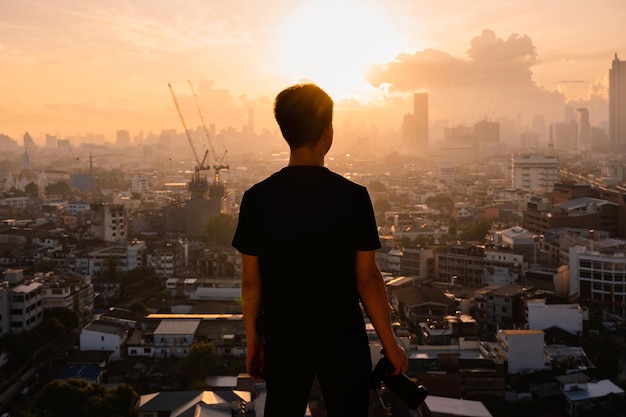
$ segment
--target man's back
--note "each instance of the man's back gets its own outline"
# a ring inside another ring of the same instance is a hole
[[[358,301],[354,264],[356,250],[373,250],[379,246],[371,204],[365,188],[347,180],[323,167],[309,166],[291,166],[283,169],[250,189],[242,202],[241,215],[242,230],[249,230],[245,235],[238,233],[233,244],[242,252],[258,256],[263,288],[264,319],[268,326],[268,332],[295,339],[310,339],[316,336],[332,339],[344,332],[362,331],[363,320]],[[247,207],[254,207],[254,213],[246,213]]]

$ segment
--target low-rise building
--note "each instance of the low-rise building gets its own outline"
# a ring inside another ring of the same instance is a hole
[[[545,330],[551,327],[556,326],[575,335],[582,334],[584,321],[588,320],[588,310],[577,304],[546,304],[545,300],[529,300],[526,302],[527,306],[527,314],[528,328],[531,330]]]
[[[604,397],[610,394],[615,394],[624,397],[624,390],[608,379],[597,380],[590,377],[582,372],[560,376],[556,378],[565,399],[566,409],[569,417],[577,417],[583,414],[584,409],[588,407],[591,400]]]
[[[130,332],[124,325],[117,323],[105,321],[95,320],[83,328],[80,335],[80,349],[83,351],[93,350],[106,351],[111,351],[110,359],[115,360],[120,359]]]
[[[497,341],[496,349],[506,362],[508,374],[528,373],[542,371],[551,369],[551,364],[546,359],[544,351],[544,332],[540,330],[499,330],[496,335]]]

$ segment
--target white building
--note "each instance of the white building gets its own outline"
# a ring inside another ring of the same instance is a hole
[[[93,276],[97,274],[108,266],[109,262],[114,262],[117,269],[121,271],[129,271],[145,265],[146,251],[146,245],[144,241],[134,241],[125,246],[116,246],[100,249],[89,253],[88,264],[88,274]]]
[[[523,249],[534,246],[535,241],[535,234],[534,234],[523,228],[518,226],[514,226],[501,232],[501,245],[504,247],[515,250]]]
[[[52,276],[43,278],[39,281],[43,283],[43,305],[44,309],[48,309],[60,307],[74,311],[78,316],[81,323],[87,322],[92,317],[94,306],[94,290],[91,281],[91,277],[87,275],[79,277],[62,277]]]
[[[507,363],[508,367],[508,373],[513,374],[533,372],[552,369],[550,362],[546,360],[544,352],[544,332],[540,330],[501,330],[497,331],[497,350]]]
[[[194,342],[197,331],[201,321],[200,319],[193,319],[189,320],[183,319],[163,319],[153,333],[154,337],[154,352],[155,356],[165,357],[184,357],[188,353],[189,349]]]
[[[35,328],[43,322],[43,295],[42,284],[37,282],[31,282],[22,284],[6,290],[11,291],[10,302],[10,333],[19,333],[26,330],[31,330]]]
[[[136,175],[132,177],[131,182],[131,192],[139,194],[142,194],[148,191],[149,191],[149,185],[148,178],[142,175]]]
[[[551,327],[556,326],[575,335],[581,334],[583,330],[583,321],[588,319],[588,311],[577,304],[568,304],[546,305],[545,300],[530,300],[527,302],[528,314],[528,326],[530,330],[545,330]]]
[[[626,317],[626,251],[617,249],[608,251],[597,251],[581,246],[572,246],[569,250],[569,294],[571,298],[578,299],[585,304],[591,304],[595,306],[606,308],[608,312],[621,317]]]
[[[0,199],[0,206],[7,206],[18,209],[24,210],[27,206],[30,200],[30,197],[8,197],[6,198]]]
[[[125,208],[121,205],[105,204],[92,204],[90,210],[90,233],[95,237],[104,241],[113,242],[124,241],[127,237],[127,217]]]
[[[440,162],[438,168],[437,173],[440,180],[446,183],[450,184],[454,184],[456,177],[456,167],[454,163],[450,162]]]
[[[114,322],[97,320],[90,323],[81,330],[80,339],[80,351],[90,351],[94,350],[101,351],[111,351],[110,360],[116,360],[121,358],[121,353],[124,345],[128,337],[128,331],[125,326]]]
[[[549,192],[552,191],[554,184],[559,180],[559,162],[556,156],[528,153],[518,153],[512,157],[512,185],[514,189],[529,191]]]

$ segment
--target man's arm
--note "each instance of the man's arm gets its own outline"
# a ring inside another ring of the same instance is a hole
[[[264,342],[262,338],[256,331],[256,321],[261,313],[261,280],[258,257],[249,255],[242,254],[242,304],[243,318],[246,332],[247,346],[246,368],[249,375],[254,378],[264,378]]]
[[[375,251],[356,251],[356,269],[357,289],[362,303],[370,320],[372,323],[382,343],[384,354],[394,366],[395,371],[394,374],[405,373],[408,367],[408,360],[405,351],[396,341],[391,324],[390,311],[388,299],[384,281],[375,259]]]

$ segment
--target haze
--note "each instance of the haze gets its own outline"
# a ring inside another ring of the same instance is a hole
[[[411,95],[418,90],[430,93],[430,121],[447,120],[450,125],[469,124],[481,118],[515,117],[522,126],[530,124],[534,114],[542,114],[548,123],[562,120],[565,106],[588,108],[592,125],[607,121],[608,69],[615,53],[626,59],[626,27],[623,23],[626,5],[622,0],[478,1],[361,0],[329,1],[271,0],[260,2],[233,0],[158,2],[150,0],[87,2],[76,0],[2,0],[0,4],[0,132],[20,141],[27,130],[40,145],[46,132],[60,138],[89,133],[104,135],[107,141],[115,141],[115,132],[121,128],[134,134],[172,128],[182,130],[167,84],[171,82],[193,127],[193,110],[187,79],[195,85],[208,122],[220,129],[245,125],[251,108],[255,115],[255,130],[276,129],[271,113],[271,100],[280,89],[299,80],[312,80],[329,91],[336,100],[338,124],[366,125],[383,131],[399,129],[403,115],[412,111]]]

